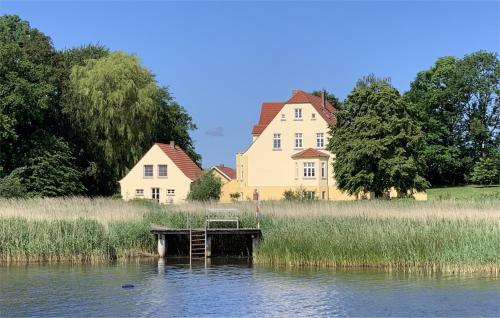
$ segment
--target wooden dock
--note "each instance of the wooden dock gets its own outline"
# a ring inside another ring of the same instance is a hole
[[[249,256],[254,255],[259,241],[262,237],[262,233],[260,229],[256,228],[196,228],[173,229],[158,225],[151,225],[151,233],[156,236],[158,243],[158,252],[161,258],[170,255],[185,255],[190,257],[190,259],[205,259],[212,256],[212,251],[217,250],[225,255],[232,255],[231,253],[237,253],[249,251]],[[241,243],[240,251],[230,251],[226,248],[229,244],[219,244],[222,246],[215,246],[213,245],[224,240],[235,240]]]

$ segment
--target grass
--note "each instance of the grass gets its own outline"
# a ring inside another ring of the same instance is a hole
[[[465,186],[450,187],[436,188],[432,188],[427,191],[428,196],[428,200],[472,200],[495,199],[500,199],[500,185],[487,186],[471,185]]]
[[[291,266],[330,266],[382,267],[388,269],[423,269],[450,272],[464,272],[485,271],[498,273],[500,269],[500,200],[494,199],[478,200],[444,200],[424,202],[416,202],[411,200],[295,203],[285,202],[263,202],[261,226],[264,238],[257,252],[255,263]],[[173,228],[186,228],[188,216],[193,226],[203,226],[204,211],[215,204],[190,204],[174,206],[164,206],[143,202],[126,202],[108,199],[66,198],[59,199],[0,200],[0,260],[15,261],[65,260],[74,261],[97,261],[153,254],[157,246],[149,232],[150,223],[161,224]],[[254,203],[239,203],[224,206],[242,210],[241,227],[252,227],[256,224]]]

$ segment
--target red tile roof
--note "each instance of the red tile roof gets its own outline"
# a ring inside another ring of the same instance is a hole
[[[221,164],[222,165],[218,165],[214,168],[218,168],[217,169],[228,177],[229,177],[230,180],[235,179],[236,179],[236,173],[235,169],[228,167],[225,166]]]
[[[327,158],[330,156],[329,155],[325,153],[312,148],[309,148],[293,155],[292,156],[293,159],[308,158],[321,158],[319,157]]]
[[[263,103],[262,105],[260,117],[258,124],[253,127],[252,134],[255,135],[260,135],[269,124],[276,116],[281,110],[285,104],[289,104],[310,103],[318,112],[325,120],[329,124],[335,123],[335,118],[332,113],[336,110],[328,101],[326,101],[323,110],[323,105],[322,98],[299,90],[295,92],[291,98],[287,102],[283,102]]]
[[[299,90],[295,92],[295,94],[288,100],[287,104],[309,103],[313,105],[318,112],[325,120],[329,124],[335,123],[335,118],[332,113],[336,110],[328,101],[325,101],[324,110],[323,107],[323,103],[322,98],[311,94],[309,94]]]
[[[160,148],[174,163],[188,178],[194,181],[200,177],[202,172],[201,168],[177,145],[164,144],[160,143],[156,143]]]
[[[260,116],[259,123],[253,127],[252,134],[255,135],[261,134],[262,132],[267,126],[270,123],[283,107],[286,104],[282,102],[277,102],[271,103],[267,102],[262,104],[262,106]]]

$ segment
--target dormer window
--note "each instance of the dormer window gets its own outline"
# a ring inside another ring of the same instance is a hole
[[[302,118],[302,109],[300,108],[296,108],[295,111],[295,120],[301,120]]]

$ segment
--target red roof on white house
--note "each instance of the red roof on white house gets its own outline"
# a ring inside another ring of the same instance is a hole
[[[286,104],[298,104],[307,103],[311,104],[327,123],[331,124],[335,123],[335,117],[333,114],[336,110],[326,99],[324,105],[322,98],[299,90],[296,91],[294,91],[293,96],[286,102],[276,102],[268,103],[266,102],[262,104],[261,112],[258,124],[254,125],[252,132],[253,135],[260,135]]]
[[[200,177],[202,173],[202,169],[187,155],[183,149],[171,142],[170,144],[156,143],[160,148],[174,163],[188,178],[192,180],[196,180]]]

